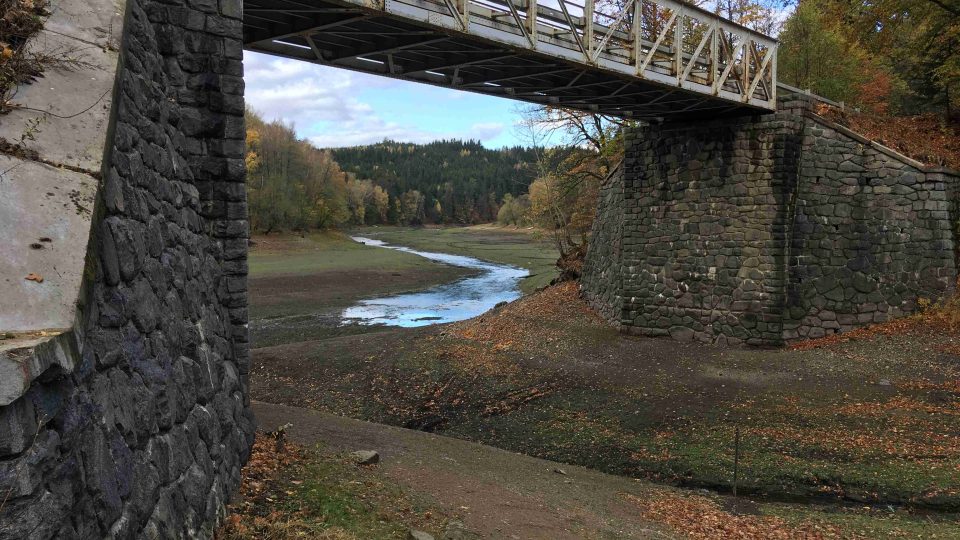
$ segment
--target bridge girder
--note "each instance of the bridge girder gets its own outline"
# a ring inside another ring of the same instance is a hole
[[[248,50],[385,76],[541,104],[553,105],[635,119],[665,119],[765,113],[776,109],[776,41],[677,0],[629,0],[624,13],[604,13],[587,0],[584,5],[562,0],[552,0],[559,9],[537,4],[537,0],[245,0],[244,41]]]

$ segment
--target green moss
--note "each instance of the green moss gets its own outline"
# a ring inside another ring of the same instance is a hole
[[[283,511],[300,516],[304,521],[317,525],[320,530],[338,529],[352,533],[358,538],[385,539],[406,539],[410,524],[404,523],[397,511],[407,507],[415,513],[426,509],[417,502],[409,500],[398,486],[384,480],[378,475],[368,474],[348,461],[316,451],[308,451],[303,467],[298,470],[299,479],[295,479],[299,484],[290,485],[293,489],[281,506]]]

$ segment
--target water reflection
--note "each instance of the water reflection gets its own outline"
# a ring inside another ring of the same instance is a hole
[[[434,261],[456,266],[480,270],[480,275],[437,286],[420,292],[364,300],[342,312],[343,323],[355,323],[367,325],[378,324],[407,327],[413,327],[452,322],[466,319],[482,314],[501,302],[507,302],[520,298],[519,281],[530,274],[526,269],[482,261],[471,257],[414,250],[406,247],[389,245],[382,241],[361,237],[351,237],[356,241],[369,245],[411,253]]]

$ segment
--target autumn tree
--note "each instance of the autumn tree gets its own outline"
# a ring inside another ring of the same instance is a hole
[[[292,127],[279,122],[266,122],[254,112],[247,111],[247,150],[245,161],[248,169],[247,180],[248,205],[252,229],[267,233],[283,229],[301,230],[334,227],[345,222],[347,218],[347,189],[345,176],[329,152],[320,150],[305,141],[298,140]]]
[[[510,194],[506,194],[499,208],[497,216],[497,222],[502,225],[523,226],[527,225],[530,221],[530,199],[529,195],[525,194],[515,197]]]
[[[417,190],[411,190],[404,193],[400,198],[401,204],[401,223],[407,225],[419,225],[423,223],[425,218],[425,198],[423,194]]]
[[[843,95],[851,102],[873,111],[898,114],[943,113],[946,118],[955,116],[960,106],[960,1],[950,0],[799,0],[793,13],[787,21],[782,35],[779,62],[781,80],[813,89],[822,88],[828,98]],[[798,55],[808,60],[792,61]]]
[[[861,50],[847,39],[843,32],[829,21],[820,0],[804,0],[798,4],[794,13],[788,18],[780,35],[781,44],[778,50],[778,79],[786,83],[834,100],[853,103],[859,95],[859,90],[864,81],[864,74],[862,67],[866,61]]]

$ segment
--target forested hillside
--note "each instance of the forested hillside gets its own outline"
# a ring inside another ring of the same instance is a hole
[[[331,150],[335,159],[346,172],[359,179],[370,180],[373,185],[384,190],[391,200],[385,220],[392,223],[407,200],[409,208],[418,209],[422,203],[422,214],[418,210],[415,216],[408,216],[410,222],[449,223],[478,223],[494,221],[504,196],[525,193],[534,176],[536,153],[531,149],[518,147],[495,150],[486,149],[477,141],[441,140],[422,145],[387,141],[372,145]],[[378,223],[368,219],[367,223]]]
[[[247,185],[251,227],[258,232],[323,229],[347,225],[395,224],[401,225],[486,223],[495,220],[504,199],[526,192],[534,176],[536,151],[523,148],[490,150],[473,141],[442,141],[421,145],[385,141],[375,145],[334,150],[322,150],[297,137],[292,127],[279,122],[266,122],[254,112],[247,111]]]
[[[247,111],[247,151],[246,155],[248,203],[251,227],[254,231],[267,232],[289,229],[302,230],[334,227],[346,222],[350,217],[347,201],[348,178],[333,160],[329,152],[320,150],[297,138],[292,128],[279,122],[267,123],[255,113]]]
[[[923,162],[951,167],[960,167],[960,3],[956,0],[884,0],[876,2],[837,0],[802,0],[780,30],[778,77],[782,81],[847,104],[844,110],[822,110],[822,114],[867,136]]]

